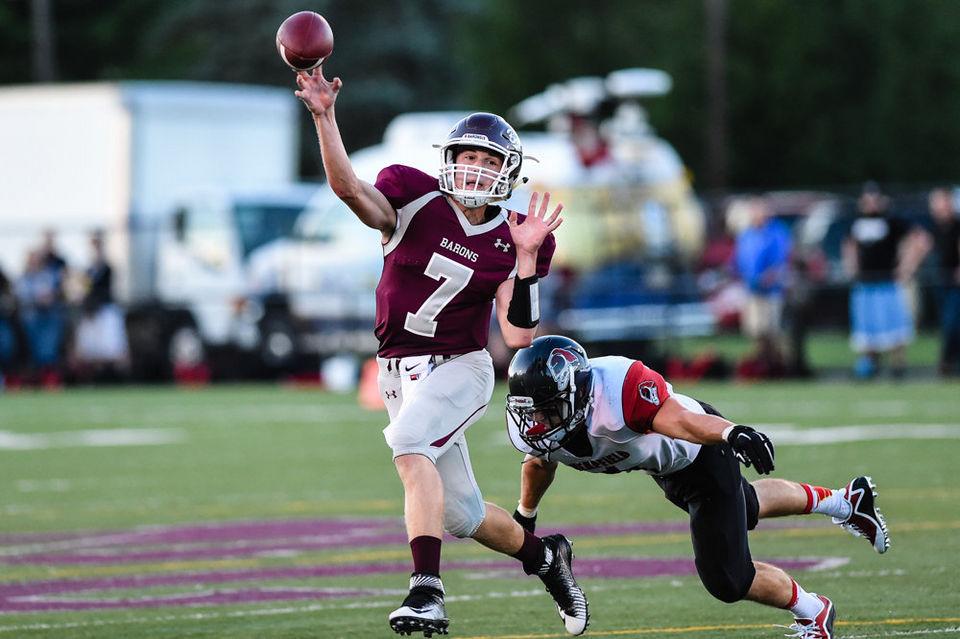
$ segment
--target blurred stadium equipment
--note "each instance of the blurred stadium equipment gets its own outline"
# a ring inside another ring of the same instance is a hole
[[[361,369],[358,391],[358,403],[362,408],[373,411],[385,411],[386,409],[383,398],[379,390],[378,383],[378,376],[379,368],[376,359],[372,357],[365,361]]]
[[[564,226],[558,229],[556,263],[574,272],[566,306],[558,305],[556,318],[560,329],[588,341],[632,341],[673,336],[710,334],[714,329],[714,319],[692,284],[688,269],[703,251],[706,232],[706,216],[693,192],[685,166],[672,146],[653,131],[640,100],[667,94],[673,88],[670,75],[658,69],[630,68],[612,72],[605,77],[579,77],[555,84],[515,105],[510,116],[522,125],[543,125],[552,139],[575,159],[567,174],[536,177],[530,186],[561,193],[568,212]]]

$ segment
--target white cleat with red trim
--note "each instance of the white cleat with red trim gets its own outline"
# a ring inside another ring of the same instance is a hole
[[[787,628],[794,632],[784,636],[799,639],[834,639],[833,627],[836,613],[832,601],[827,597],[810,593],[818,598],[824,606],[814,619],[795,618],[794,623]]]
[[[852,480],[844,489],[843,498],[851,505],[850,514],[846,519],[832,518],[832,522],[840,526],[855,536],[865,538],[878,553],[883,554],[890,548],[890,540],[885,519],[876,504],[877,492],[871,477],[861,476]]]

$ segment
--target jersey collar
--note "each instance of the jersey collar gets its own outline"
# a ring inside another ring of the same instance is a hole
[[[445,196],[446,201],[455,214],[460,223],[466,236],[473,236],[483,234],[496,228],[507,220],[505,208],[499,206],[500,212],[495,216],[489,220],[479,225],[472,225],[460,209],[452,200],[449,196]]]

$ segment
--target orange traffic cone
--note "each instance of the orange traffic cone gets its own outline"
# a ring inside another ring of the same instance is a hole
[[[377,383],[379,368],[375,358],[370,358],[364,362],[362,367],[358,389],[358,402],[361,407],[370,410],[385,410],[385,405],[379,391],[378,381]]]

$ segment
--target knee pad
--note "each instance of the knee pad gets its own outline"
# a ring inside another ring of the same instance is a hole
[[[698,561],[697,568],[701,581],[708,592],[715,598],[726,603],[733,603],[741,600],[745,597],[751,586],[755,575],[755,569],[751,561],[747,566],[733,570],[726,570],[719,566],[703,567]]]
[[[391,448],[394,458],[406,454],[421,454],[436,463],[436,451],[424,442],[424,434],[422,428],[411,428],[408,422],[392,422],[382,431],[387,445]]]
[[[444,504],[444,530],[454,536],[460,538],[472,537],[483,521],[485,514],[485,507],[481,499],[470,499],[466,500],[457,500]]]

